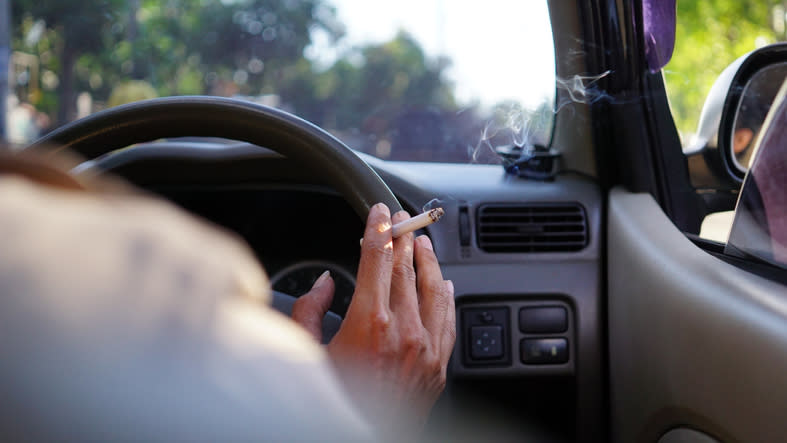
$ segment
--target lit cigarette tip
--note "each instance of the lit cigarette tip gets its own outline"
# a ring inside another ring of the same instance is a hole
[[[392,230],[392,237],[397,238],[409,233],[425,227],[438,221],[445,213],[444,209],[440,207],[424,212],[416,216],[393,225]],[[361,239],[359,244],[363,245],[363,239]]]

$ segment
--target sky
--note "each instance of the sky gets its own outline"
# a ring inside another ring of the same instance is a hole
[[[336,8],[339,20],[346,26],[347,34],[342,43],[344,48],[370,43],[378,43],[390,40],[401,29],[406,30],[418,40],[428,56],[447,55],[452,61],[452,66],[447,72],[447,77],[455,83],[457,98],[462,102],[479,100],[482,105],[490,106],[505,99],[515,99],[528,106],[537,106],[546,97],[553,97],[555,88],[553,45],[546,0],[394,0],[384,1],[362,0],[329,0]],[[318,37],[310,56],[325,63],[330,63],[336,56],[337,50],[328,49],[324,40]]]

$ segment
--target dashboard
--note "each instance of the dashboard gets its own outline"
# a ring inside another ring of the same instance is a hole
[[[563,439],[575,440],[578,430],[600,425],[603,396],[603,347],[601,282],[602,202],[599,186],[589,178],[565,173],[550,181],[529,181],[505,174],[501,166],[385,161],[359,154],[376,171],[411,214],[435,197],[442,200],[446,215],[424,232],[431,237],[445,277],[454,281],[457,312],[457,343],[449,370],[449,384],[434,414],[434,422],[489,411],[509,428],[535,427]],[[337,280],[338,294],[331,309],[341,315],[345,312],[353,290],[363,223],[343,199],[319,179],[319,171],[308,170],[271,151],[247,144],[212,141],[173,140],[146,144],[109,154],[81,165],[80,170],[109,170],[246,240],[270,276],[274,289],[297,296],[306,291],[320,273],[329,268]]]

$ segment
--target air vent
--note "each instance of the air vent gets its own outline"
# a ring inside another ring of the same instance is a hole
[[[492,253],[528,253],[551,252],[570,252],[582,250],[588,243],[588,227],[584,209],[580,204],[570,203],[565,204],[491,205],[484,205],[478,208],[477,238],[480,249]]]

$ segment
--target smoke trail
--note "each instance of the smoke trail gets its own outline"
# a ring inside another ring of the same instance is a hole
[[[600,74],[591,76],[587,75],[575,75],[567,79],[556,78],[556,83],[558,90],[562,90],[567,92],[568,96],[555,106],[555,113],[559,112],[564,106],[572,103],[593,104],[603,100],[611,100],[612,98],[609,94],[599,88],[598,83],[601,79],[611,74],[612,70],[608,70]]]
[[[422,212],[426,212],[437,208],[442,207],[445,205],[445,201],[439,198],[434,198],[425,204],[424,204],[422,208]]]
[[[599,87],[598,82],[613,73],[610,69],[597,75],[577,75],[567,78],[556,78],[556,85],[557,89],[566,93],[558,93],[559,102],[553,104],[547,99],[539,106],[535,108],[526,108],[519,104],[511,102],[500,104],[493,109],[492,114],[486,121],[478,141],[475,146],[468,146],[468,153],[472,162],[476,162],[480,155],[485,152],[496,153],[498,148],[504,148],[514,146],[521,148],[524,155],[538,145],[544,146],[548,143],[553,122],[554,115],[566,106],[573,103],[592,104],[605,100],[612,100],[611,96]]]

